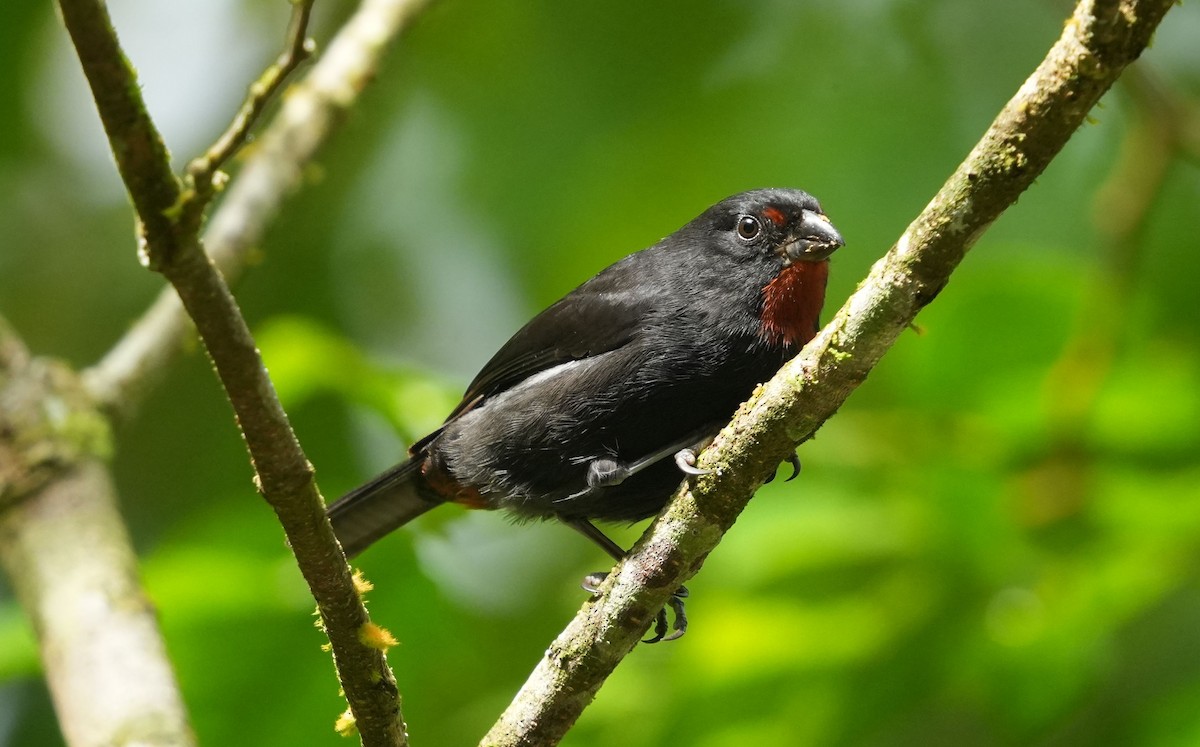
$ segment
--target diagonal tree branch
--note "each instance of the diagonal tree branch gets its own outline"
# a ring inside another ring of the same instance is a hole
[[[1036,70],[1003,109],[974,149],[822,332],[748,401],[700,460],[712,473],[680,491],[616,570],[547,651],[520,692],[481,743],[488,746],[556,745],[622,658],[631,651],[674,589],[693,576],[764,480],[797,445],[811,437],[857,387],[921,309],[935,298],[970,247],[1050,163],[1126,66],[1141,54],[1173,0],[1081,0],[1059,39]]]
[[[168,278],[197,328],[233,406],[256,472],[256,486],[277,514],[315,599],[357,728],[365,745],[402,745],[408,743],[394,679],[383,653],[388,638],[370,620],[324,513],[324,507],[309,464],[282,409],[250,333],[223,276],[204,251],[199,236],[203,209],[191,209],[206,202],[215,168],[237,145],[218,143],[212,164],[201,160],[192,175],[207,181],[186,192],[170,170],[164,145],[142,102],[135,74],[124,57],[101,0],[60,0],[64,21],[77,48],[121,174],[140,221],[139,259]],[[338,40],[346,39],[341,53],[353,59],[349,66],[361,75],[369,70],[385,46],[425,3],[412,0],[366,0]],[[327,80],[314,71],[310,78],[329,103],[325,106],[310,106],[302,115],[316,116],[325,124],[298,132],[309,139],[306,154],[310,156],[336,113],[347,107],[365,82],[363,78]],[[293,15],[292,41],[302,37],[308,2]],[[145,339],[145,326],[134,330],[141,344],[177,345],[177,339]],[[121,391],[102,375],[92,377],[102,395]],[[244,138],[250,123],[234,124],[233,139]],[[145,371],[142,358],[130,369],[125,356],[121,372]],[[296,167],[297,159],[281,159],[284,176]],[[172,331],[170,321],[154,328],[160,333]],[[276,206],[287,190],[272,191]],[[161,365],[165,358],[154,354],[153,359]]]

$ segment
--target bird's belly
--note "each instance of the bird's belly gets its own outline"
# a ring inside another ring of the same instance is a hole
[[[450,423],[430,447],[433,459],[457,481],[483,497],[486,508],[504,508],[523,518],[576,517],[631,522],[657,513],[683,477],[669,456],[618,483],[590,489],[587,483],[588,466],[598,458],[628,464],[678,444],[681,449],[716,433],[753,389],[774,371],[766,366],[718,368],[709,376],[643,377],[636,370],[601,387],[586,387],[592,359],[568,363],[537,375],[489,400]]]

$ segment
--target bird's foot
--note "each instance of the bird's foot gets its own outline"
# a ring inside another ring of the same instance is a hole
[[[660,609],[655,619],[654,635],[642,641],[648,644],[678,639],[687,632],[688,622],[685,610],[685,604],[684,599],[690,595],[686,587],[681,586],[671,596],[664,607]],[[583,580],[582,588],[590,594],[596,594],[600,586],[608,576],[608,572],[598,572],[587,575]],[[674,617],[673,623],[669,622],[667,611],[669,607],[673,613]]]
[[[644,639],[643,643],[653,644],[662,641],[670,641],[680,638],[687,632],[688,622],[685,610],[685,599],[689,594],[686,587],[680,586],[667,601],[667,605],[660,609],[655,619],[655,634],[650,638]],[[667,610],[668,606],[672,611],[675,617],[669,634]]]
[[[710,474],[713,470],[696,468],[697,456],[690,448],[685,448],[680,450],[674,455],[674,459],[677,466],[682,472],[690,476],[698,476]]]
[[[597,595],[600,586],[608,576],[608,572],[596,572],[586,575],[581,584],[582,588],[591,595]]]

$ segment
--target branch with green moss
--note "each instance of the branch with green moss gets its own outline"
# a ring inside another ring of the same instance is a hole
[[[973,150],[820,334],[751,398],[700,459],[700,466],[712,471],[682,489],[551,647],[516,697],[481,743],[490,747],[557,745],[621,659],[632,650],[674,590],[694,575],[756,491],[779,464],[836,412],[923,308],[945,287],[954,269],[982,233],[1034,182],[1082,123],[1090,109],[1146,47],[1173,0],[1082,0],[1042,63],[1006,105]]]
[[[40,654],[66,743],[83,746],[133,743],[182,747],[195,743],[153,609],[140,587],[134,553],[117,506],[114,486],[105,465],[112,446],[108,420],[95,408],[75,373],[62,363],[30,355],[17,335],[0,318],[0,563],[37,633]]]

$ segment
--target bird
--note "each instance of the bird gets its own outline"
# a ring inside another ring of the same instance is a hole
[[[519,520],[552,519],[573,527],[619,561],[626,553],[592,522],[635,522],[658,514],[683,479],[705,472],[697,468],[696,453],[710,442],[747,398],[818,332],[832,253],[846,243],[813,196],[801,190],[772,188],[742,192],[721,200],[665,238],[608,266],[525,323],[486,363],[439,428],[411,445],[406,459],[330,504],[326,512],[346,556],[353,557],[382,537],[438,505],[455,502],[468,508],[502,510]],[[653,642],[680,636],[687,628],[682,587],[671,600],[676,625],[668,637],[665,610],[658,615]],[[592,574],[583,586],[593,592],[604,574]],[[800,463],[792,459],[794,478]]]

